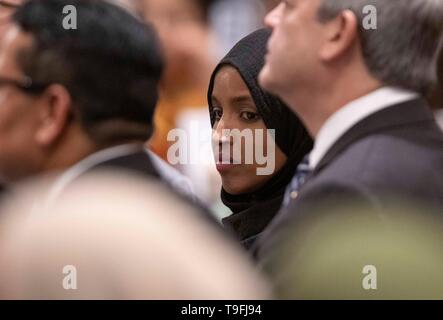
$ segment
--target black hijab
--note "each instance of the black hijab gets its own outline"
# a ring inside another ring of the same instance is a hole
[[[250,92],[258,112],[268,129],[275,129],[275,141],[278,146],[287,157],[285,165],[264,185],[254,192],[238,195],[231,195],[222,188],[221,195],[222,201],[234,214],[222,220],[226,227],[232,228],[242,242],[249,248],[255,238],[266,226],[279,210],[286,188],[295,173],[296,168],[303,158],[312,148],[312,140],[301,122],[282,101],[261,89],[258,83],[258,76],[264,65],[264,59],[267,51],[266,46],[271,32],[266,29],[259,29],[238,42],[216,67],[211,77],[208,92],[208,100],[211,117],[212,128],[216,122],[213,115],[212,94],[216,74],[222,67],[228,65],[233,67],[238,71]]]

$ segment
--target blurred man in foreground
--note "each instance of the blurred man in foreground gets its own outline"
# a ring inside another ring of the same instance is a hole
[[[270,297],[269,288],[236,246],[217,229],[197,218],[193,208],[179,199],[172,197],[167,188],[133,175],[94,172],[73,182],[56,201],[39,215],[33,215],[32,199],[45,191],[46,183],[40,181],[26,186],[0,209],[2,219],[0,225],[0,299],[229,299],[265,299]],[[85,198],[94,200],[85,202]]]

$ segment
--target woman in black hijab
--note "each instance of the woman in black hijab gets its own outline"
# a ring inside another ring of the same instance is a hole
[[[224,226],[233,230],[245,247],[249,248],[278,211],[281,205],[286,187],[294,175],[297,167],[304,157],[312,148],[313,141],[300,121],[282,101],[261,89],[258,84],[258,75],[264,64],[264,59],[266,52],[266,45],[270,35],[270,30],[260,29],[241,40],[219,63],[212,74],[208,91],[208,99],[213,131],[213,145],[220,146],[225,143],[232,145],[232,139],[223,140],[223,131],[231,129],[245,130],[270,129],[275,129],[275,168],[272,174],[262,176],[257,174],[257,169],[264,166],[256,163],[248,164],[233,164],[232,150],[229,154],[231,162],[226,165],[218,148],[214,148],[217,169],[222,178],[221,200],[234,213],[223,220]],[[245,160],[245,147],[244,142],[241,146],[242,161]],[[264,138],[264,150],[269,150],[269,141]],[[257,140],[253,140],[256,148]]]

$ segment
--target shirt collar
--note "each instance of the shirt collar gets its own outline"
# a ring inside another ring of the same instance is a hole
[[[48,194],[47,203],[52,203],[63,191],[71,182],[92,168],[99,164],[115,158],[131,154],[144,149],[140,143],[134,143],[132,144],[125,144],[103,149],[92,154],[83,159],[68,169],[59,176],[51,187]]]
[[[420,96],[415,92],[394,87],[383,87],[372,92],[349,103],[344,106],[332,115],[324,124],[319,131],[315,140],[314,146],[309,158],[309,165],[310,169],[314,169],[332,146],[350,129],[356,124],[365,118],[381,110],[416,98]]]

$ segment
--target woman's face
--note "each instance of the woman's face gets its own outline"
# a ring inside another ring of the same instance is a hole
[[[266,126],[258,111],[248,88],[237,70],[230,66],[224,66],[216,73],[212,95],[213,117],[215,121],[213,129],[213,149],[218,171],[221,175],[223,188],[230,194],[241,194],[254,191],[266,183],[286,162],[287,158],[270,137],[266,135]],[[255,155],[257,148],[266,158],[274,161],[274,168],[270,174],[261,175],[257,174],[257,169],[267,167]],[[227,137],[227,130],[247,130],[251,132],[252,139],[241,139],[241,143],[235,143],[235,139]],[[248,141],[253,146],[252,153],[253,161],[248,160],[248,154],[251,155],[251,149],[247,145]],[[241,160],[234,154],[241,154]],[[271,142],[275,145],[274,149],[270,146]]]

